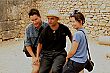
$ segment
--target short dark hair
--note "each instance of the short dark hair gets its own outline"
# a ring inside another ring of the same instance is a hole
[[[80,12],[77,11],[79,10],[74,10],[74,12],[70,14],[70,17],[74,17],[76,21],[80,22],[82,19],[82,26],[85,22],[85,18],[84,15]]]
[[[41,17],[39,11],[40,10],[35,9],[31,9],[28,14],[30,16],[28,17],[35,15],[39,16],[40,17]]]

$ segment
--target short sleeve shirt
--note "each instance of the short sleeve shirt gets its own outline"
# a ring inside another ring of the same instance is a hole
[[[53,51],[51,50],[59,51],[64,50],[64,49],[66,45],[66,36],[71,36],[71,33],[68,27],[64,25],[59,23],[59,28],[55,31],[54,31],[49,27],[51,26],[47,26],[42,32],[39,38],[39,43],[41,43],[43,48],[41,49],[44,51]]]
[[[73,36],[73,40],[71,41],[75,41],[79,43],[78,48],[76,51],[76,53],[71,57],[73,58],[69,58],[72,60],[79,63],[85,63],[87,59],[87,44],[86,43],[85,34],[83,32],[81,32],[85,30],[82,28],[80,29],[76,32],[75,32]],[[79,31],[79,30],[83,30],[81,31]],[[74,48],[73,47],[73,49],[74,49]]]

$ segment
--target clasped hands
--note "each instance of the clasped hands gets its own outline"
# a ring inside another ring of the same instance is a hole
[[[38,65],[39,63],[39,57],[32,57],[32,64],[34,65]]]

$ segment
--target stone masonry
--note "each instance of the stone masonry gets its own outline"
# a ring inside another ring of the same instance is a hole
[[[1,1],[0,4],[0,38],[1,40],[5,40],[15,38],[22,38],[24,36],[24,32],[25,26],[29,23],[28,12],[31,8],[37,8],[40,12],[43,20],[46,21],[47,21],[45,14],[46,14],[49,9],[55,9],[59,10],[62,16],[62,20],[61,18],[60,22],[65,24],[71,29],[72,33],[74,30],[69,22],[68,14],[69,15],[75,9],[79,10],[81,12],[85,15],[86,20],[86,24],[85,22],[84,27],[87,29],[88,33],[89,36],[94,38],[99,36],[102,35],[106,36],[110,36],[110,0],[0,0]]]

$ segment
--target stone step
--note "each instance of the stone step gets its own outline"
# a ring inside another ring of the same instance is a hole
[[[101,44],[110,45],[110,36],[99,36],[98,39],[98,43]]]

